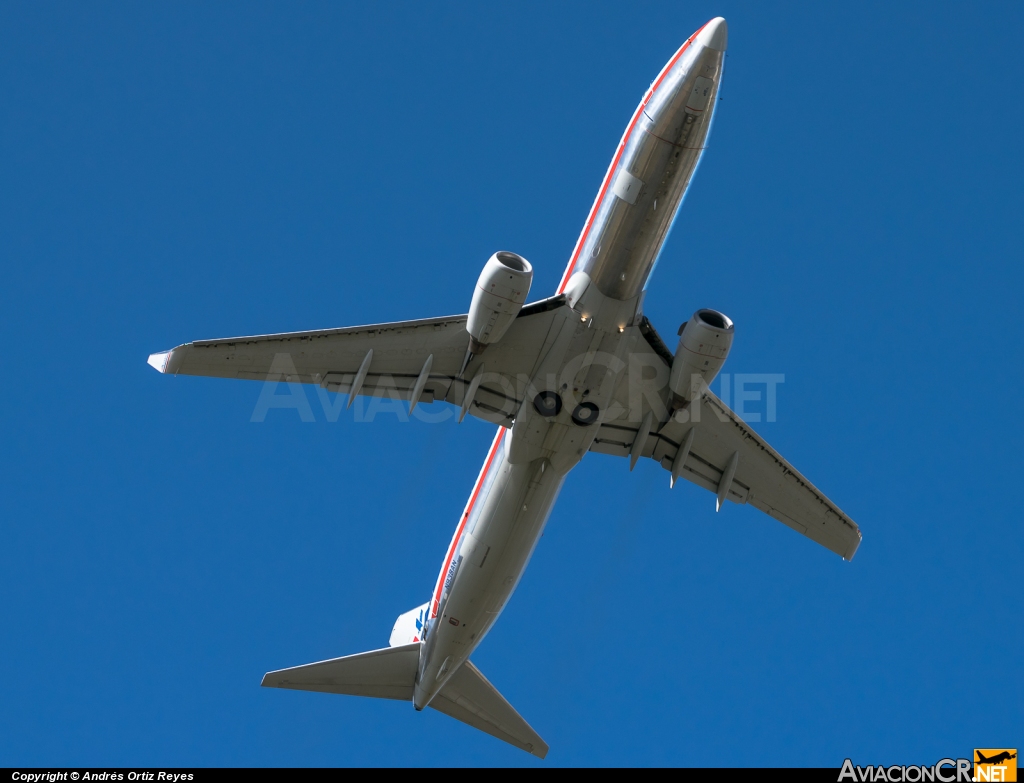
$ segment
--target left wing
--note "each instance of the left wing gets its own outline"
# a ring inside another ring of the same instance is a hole
[[[459,406],[481,366],[485,373],[475,392],[469,414],[509,427],[522,399],[523,377],[529,378],[554,324],[564,317],[564,297],[558,296],[525,306],[501,340],[488,348],[459,376],[469,343],[465,315],[334,329],[196,341],[149,357],[149,364],[162,373],[316,384],[332,392],[349,393],[355,385],[357,394],[410,399],[419,384],[418,403],[444,400]]]
[[[748,503],[850,561],[862,540],[858,526],[841,510],[708,389],[689,408],[668,417],[668,388],[649,385],[640,395],[625,377],[615,396],[621,414],[615,419],[603,421],[590,450],[623,456],[643,456],[655,459],[674,476],[686,479],[718,495],[720,505],[726,499],[740,504]],[[646,319],[642,320],[634,353],[640,353],[644,364],[662,368],[665,380],[673,358]],[[646,434],[641,430],[649,412],[651,427]],[[633,447],[641,434],[645,436],[635,453]]]

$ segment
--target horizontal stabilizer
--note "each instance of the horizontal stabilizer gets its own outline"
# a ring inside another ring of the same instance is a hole
[[[411,701],[417,672],[421,643],[411,643],[270,672],[263,677],[262,686]],[[429,706],[445,714],[541,758],[546,756],[549,747],[530,726],[486,679],[471,662],[466,661],[451,677]]]
[[[451,677],[442,689],[431,701],[429,706],[469,725],[541,758],[545,757],[549,749],[547,744],[468,659]]]
[[[418,665],[420,644],[414,643],[396,647],[391,647],[275,671],[265,674],[262,686],[392,699],[411,700]]]

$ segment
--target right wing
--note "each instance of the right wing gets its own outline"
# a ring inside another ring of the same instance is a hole
[[[621,415],[602,422],[591,451],[630,457],[643,422],[650,411],[653,423],[643,443],[638,445],[638,455],[653,458],[667,470],[699,486],[735,503],[749,504],[850,561],[862,541],[858,525],[754,431],[718,397],[706,389],[698,401],[676,415],[668,417],[669,389],[656,383],[643,394],[630,398],[630,379],[625,375],[616,395]],[[663,364],[661,378],[666,381],[673,357],[646,319],[640,325],[641,338],[633,351],[649,366]],[[657,410],[651,407],[651,400],[661,403]],[[682,449],[681,464],[675,464]]]
[[[732,456],[737,455],[734,476],[727,489],[729,501],[749,504],[827,548],[847,560],[851,560],[859,547],[862,537],[857,524],[710,391],[705,391],[701,398],[700,421],[687,424],[673,420],[660,431],[654,455],[669,472],[679,447],[684,443],[691,427],[695,429],[690,454],[682,468],[681,476],[716,493]]]
[[[349,393],[366,358],[373,351],[358,394],[409,399],[428,358],[432,357],[430,372],[418,401],[443,400],[460,406],[475,375],[483,366],[484,374],[468,413],[494,423],[510,426],[521,402],[523,390],[545,346],[553,326],[564,318],[564,296],[557,296],[525,306],[501,340],[488,348],[467,367],[463,377],[458,377],[469,343],[465,315],[343,328],[197,341],[149,357],[149,364],[163,373],[317,384],[332,392]]]

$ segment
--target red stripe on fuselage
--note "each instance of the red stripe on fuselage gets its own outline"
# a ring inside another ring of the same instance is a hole
[[[617,149],[610,166],[606,173],[597,197],[588,216],[584,229],[575,247],[570,261],[564,273],[556,293],[562,294],[578,260],[579,255],[592,227],[593,221],[599,208],[603,201],[613,173],[628,142],[634,128],[643,110],[668,73],[674,66],[683,53],[706,26],[707,22],[687,40],[664,67],[651,87],[644,97],[634,113]]]
[[[439,577],[431,607],[431,618],[436,617],[439,609],[439,603],[449,567],[453,558],[464,528],[480,492],[483,483],[488,473],[502,438],[506,431],[504,427],[500,427],[478,478],[458,527],[449,548]]]

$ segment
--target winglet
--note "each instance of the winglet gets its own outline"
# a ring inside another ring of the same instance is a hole
[[[172,352],[173,351],[165,351],[167,352],[156,353],[149,356],[147,362],[151,366],[161,373],[165,373],[167,364]]]

